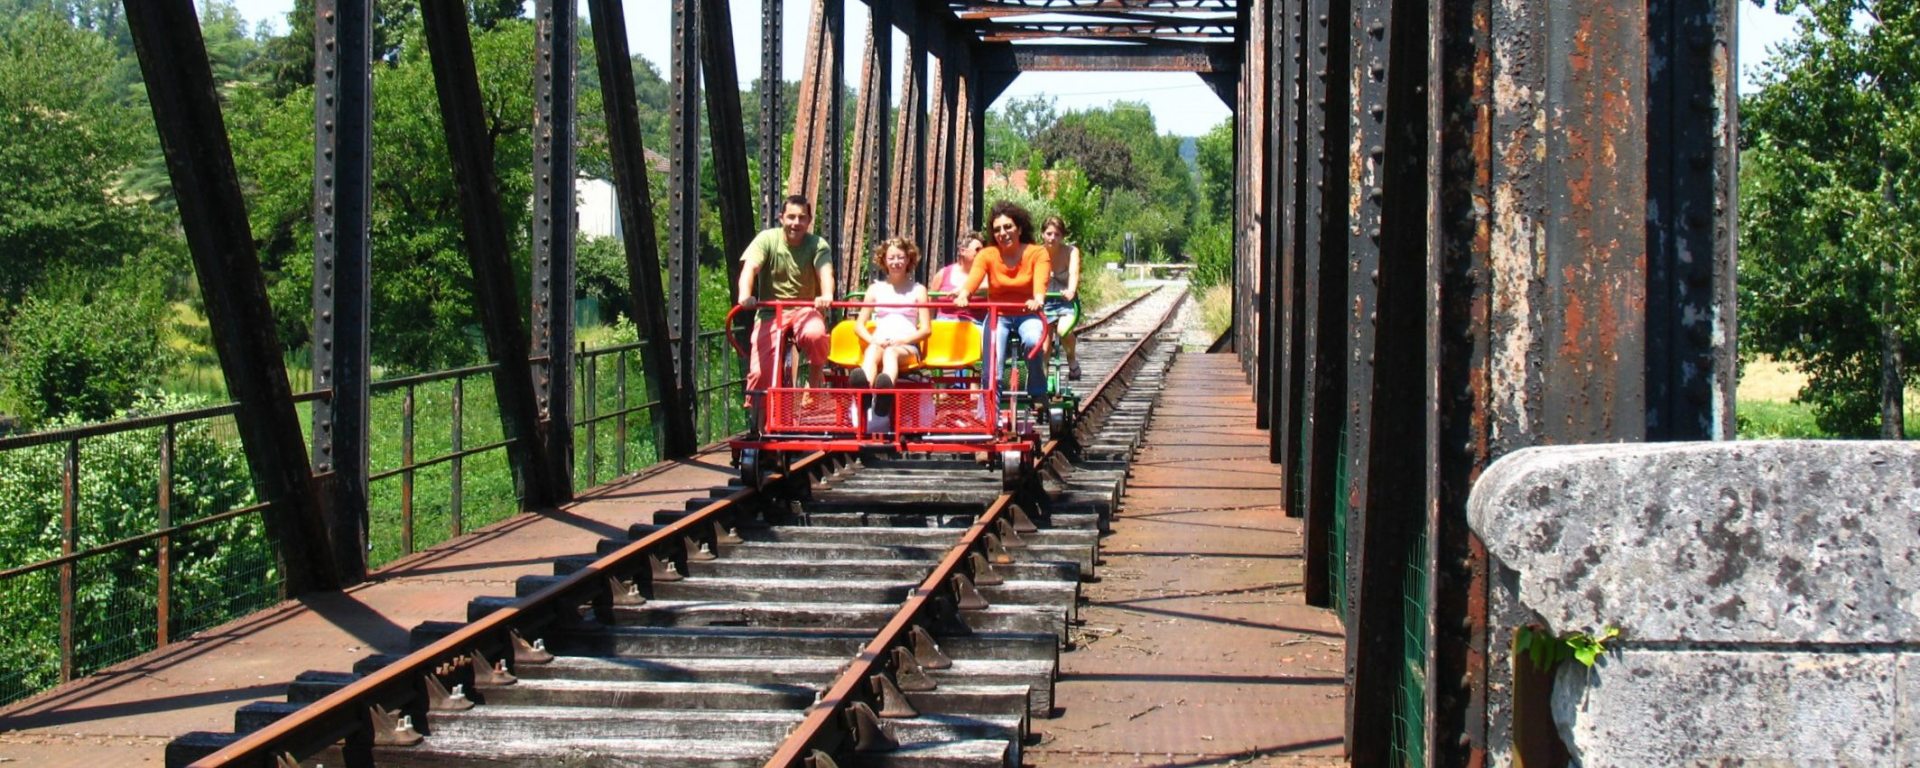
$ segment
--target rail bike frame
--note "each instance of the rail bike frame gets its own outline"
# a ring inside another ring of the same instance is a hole
[[[799,386],[790,312],[815,307],[811,301],[771,301],[758,304],[774,311],[768,321],[778,327],[769,388],[747,391],[750,407],[750,432],[728,442],[750,486],[785,452],[833,452],[880,451],[943,453],[989,453],[990,460],[1010,473],[1033,459],[1039,443],[1037,428],[1019,405],[1019,388],[1004,386],[1000,376],[986,376],[983,372],[1001,370],[1003,352],[988,341],[1002,311],[1026,313],[1023,304],[974,301],[970,306],[987,309],[987,325],[976,327],[968,320],[938,320],[966,325],[954,333],[984,334],[977,360],[964,367],[931,367],[928,357],[942,351],[922,349],[922,364],[888,388],[858,387],[851,384],[850,369],[830,362],[824,372],[825,386],[817,388]],[[891,422],[877,424],[870,406],[888,397],[893,401]],[[751,354],[733,331],[738,305],[727,316],[728,338],[741,355]],[[870,305],[860,302],[833,302],[829,308],[856,311]],[[931,302],[909,305],[933,310],[952,309],[950,304]],[[1046,353],[1045,329],[1040,344],[1024,353],[1029,357]]]

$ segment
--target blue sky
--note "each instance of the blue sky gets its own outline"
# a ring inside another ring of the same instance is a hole
[[[1002,100],[1040,95],[1054,97],[1062,110],[1105,106],[1121,100],[1147,103],[1161,132],[1179,135],[1201,135],[1231,115],[1225,105],[1193,75],[1169,73],[1035,73],[1022,76],[1002,95]],[[1750,78],[1771,45],[1792,32],[1792,20],[1743,0],[1738,2],[1740,35],[1738,55],[1742,72],[1741,91],[1751,90]],[[667,4],[649,0],[631,0],[626,3],[630,44],[635,52],[653,62],[664,74],[671,45]],[[730,4],[741,78],[756,78],[760,67],[759,30],[760,0],[735,0]],[[785,79],[798,79],[810,4],[801,0],[785,0],[783,59]],[[249,22],[269,21],[282,29],[293,0],[237,0],[236,4]],[[848,29],[863,31],[849,36],[848,82],[858,82],[861,36],[867,25],[866,5],[861,2],[847,2]],[[895,32],[895,51],[904,47],[904,37]]]

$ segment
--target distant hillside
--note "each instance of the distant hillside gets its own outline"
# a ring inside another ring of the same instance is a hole
[[[1197,173],[1197,137],[1181,137],[1178,152],[1180,157],[1189,167],[1190,171]]]

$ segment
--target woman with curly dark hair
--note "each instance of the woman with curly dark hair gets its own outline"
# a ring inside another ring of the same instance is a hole
[[[1027,351],[1038,349],[1046,323],[1039,312],[1043,304],[1051,269],[1048,249],[1034,242],[1031,215],[1021,206],[1001,200],[992,207],[989,218],[992,243],[977,253],[968,277],[953,301],[955,306],[964,309],[973,293],[984,281],[988,286],[987,301],[1017,303],[1024,307],[1025,312],[1003,310],[995,327],[991,328],[993,349],[1003,350],[1010,334],[1017,331]],[[1036,354],[1026,360],[1026,390],[1036,408],[1046,405],[1045,356]]]

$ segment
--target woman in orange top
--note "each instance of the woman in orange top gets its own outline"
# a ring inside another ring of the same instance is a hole
[[[954,299],[955,306],[964,309],[973,293],[985,281],[988,286],[987,300],[995,302],[1021,303],[1025,312],[1001,310],[998,321],[992,329],[992,349],[1003,350],[1011,331],[1016,328],[1027,352],[1038,349],[1046,323],[1040,314],[1050,273],[1050,259],[1046,248],[1034,242],[1031,216],[1023,207],[1002,200],[991,208],[989,221],[994,243],[976,253],[968,278]],[[1026,390],[1035,406],[1046,405],[1045,354],[1035,354],[1026,359]]]

